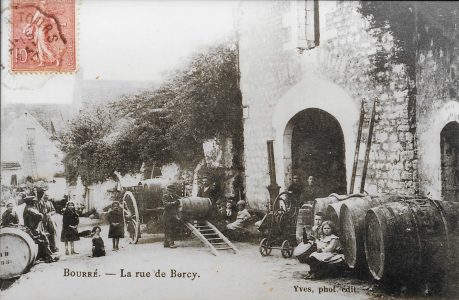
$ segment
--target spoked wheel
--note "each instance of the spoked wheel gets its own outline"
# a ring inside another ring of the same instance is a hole
[[[138,208],[136,199],[131,191],[126,191],[123,197],[122,208],[123,206],[123,216],[125,227],[125,233],[127,233],[126,238],[130,244],[137,244],[140,234],[140,224]]]
[[[282,255],[284,258],[288,258],[292,257],[293,253],[293,249],[290,245],[289,241],[288,240],[284,240],[281,247],[282,248],[281,251]]]
[[[270,255],[270,254],[272,250],[268,242],[268,240],[267,238],[263,238],[260,243],[259,250],[262,256],[266,256]]]

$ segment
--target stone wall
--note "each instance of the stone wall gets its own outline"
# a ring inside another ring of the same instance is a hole
[[[459,122],[459,27],[459,10],[456,5],[451,10],[447,5],[455,5],[451,3],[442,3],[431,8],[427,7],[428,3],[419,8],[418,40],[417,38],[418,50],[416,56],[417,108],[416,112],[419,162],[420,195],[442,200],[441,185],[441,158],[440,135],[443,128],[451,122]],[[459,135],[456,135],[456,140],[459,140]]]
[[[298,15],[295,1],[277,1],[263,2],[242,2],[239,21],[241,88],[245,108],[244,131],[244,146],[247,199],[252,208],[264,209],[269,196],[266,187],[269,183],[266,140],[274,139],[278,184],[285,188],[289,183],[291,172],[291,155],[286,134],[289,120],[297,113],[308,108],[319,108],[329,113],[339,121],[344,133],[347,182],[349,186],[355,145],[360,103],[364,102],[369,115],[374,98],[378,99],[374,132],[366,189],[369,193],[386,192],[415,194],[417,190],[417,165],[415,149],[415,126],[413,112],[410,103],[413,82],[407,72],[407,68],[394,60],[392,55],[398,51],[391,35],[383,30],[370,30],[369,24],[358,12],[358,2],[321,2],[321,37],[320,46],[312,50],[298,51],[295,41],[298,33]],[[378,55],[384,55],[388,60],[383,71],[378,72],[374,61]],[[361,146],[361,161],[366,147]]]

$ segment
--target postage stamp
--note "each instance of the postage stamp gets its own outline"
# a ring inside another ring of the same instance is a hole
[[[77,66],[76,47],[76,23],[75,0],[11,0],[11,21],[12,25],[11,30],[11,70],[17,72],[70,72],[75,71]]]

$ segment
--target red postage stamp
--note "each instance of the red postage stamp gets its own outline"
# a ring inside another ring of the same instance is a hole
[[[75,0],[11,0],[12,15],[11,20],[12,25],[11,38],[12,47],[11,52],[11,67],[12,71],[52,72],[71,72],[76,70],[76,45]]]

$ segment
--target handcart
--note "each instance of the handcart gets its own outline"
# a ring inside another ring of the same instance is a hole
[[[298,211],[295,204],[289,199],[289,195],[287,192],[283,192],[276,197],[272,206],[272,211],[268,211],[262,220],[259,230],[264,234],[260,242],[259,249],[262,256],[269,256],[273,248],[281,250],[281,253],[284,258],[291,258],[294,249],[297,245],[296,234],[296,223]]]

